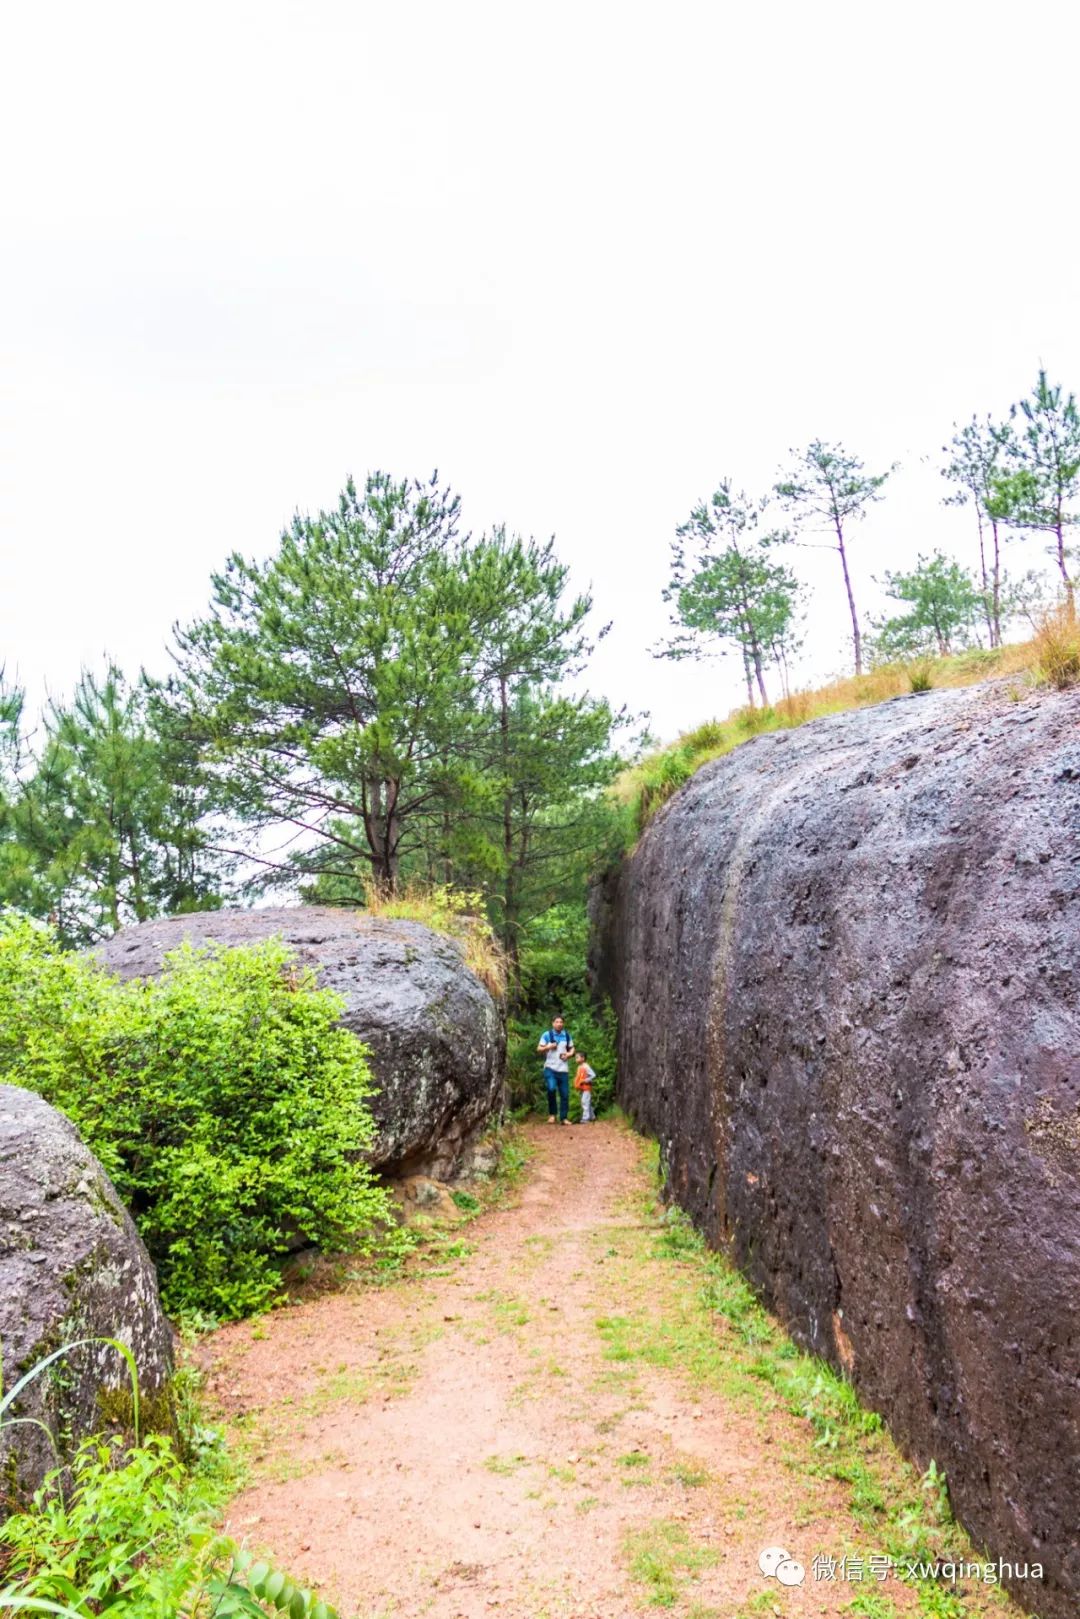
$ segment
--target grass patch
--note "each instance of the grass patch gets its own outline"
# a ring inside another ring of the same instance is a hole
[[[486,1470],[499,1476],[508,1476],[512,1475],[528,1464],[529,1459],[520,1453],[510,1456],[501,1456],[496,1454],[486,1458],[483,1464]]]
[[[627,1534],[622,1545],[631,1578],[643,1587],[648,1606],[671,1607],[676,1604],[689,1580],[718,1561],[720,1555],[714,1549],[693,1541],[682,1525],[666,1520],[660,1520],[643,1529]]]
[[[505,1293],[497,1289],[493,1289],[474,1295],[476,1302],[487,1304],[495,1320],[497,1330],[501,1332],[510,1332],[525,1326],[530,1322],[530,1314],[526,1303],[512,1294]]]
[[[797,1347],[755,1297],[747,1282],[722,1255],[709,1251],[682,1211],[670,1209],[656,1219],[650,1195],[638,1210],[644,1225],[623,1255],[625,1282],[620,1291],[622,1311],[596,1320],[606,1357],[629,1369],[636,1363],[673,1370],[695,1388],[716,1390],[760,1416],[764,1428],[775,1429],[775,1412],[782,1408],[804,1425],[805,1442],[779,1454],[811,1491],[814,1478],[842,1485],[854,1530],[866,1538],[866,1550],[904,1560],[971,1562],[977,1555],[951,1514],[945,1477],[933,1463],[922,1476],[897,1451],[878,1414],[863,1407],[852,1385],[825,1363]],[[914,1588],[925,1619],[959,1619],[976,1593],[922,1581]],[[865,1619],[892,1619],[892,1609],[866,1609]],[[667,1285],[662,1287],[649,1267],[659,1265],[667,1272]],[[869,1588],[854,1595],[866,1601],[881,1594]]]
[[[465,963],[497,999],[503,999],[506,993],[507,969],[505,954],[485,917],[483,896],[477,891],[461,891],[442,885],[433,885],[413,879],[391,896],[384,893],[375,884],[368,884],[365,890],[364,911],[371,916],[417,921],[440,933],[455,938],[462,947]]]
[[[772,1611],[773,1607],[776,1605],[777,1593],[772,1587],[755,1593],[748,1598],[744,1604],[741,1613],[745,1615],[755,1615]]]
[[[638,1450],[617,1457],[617,1467],[622,1470],[621,1484],[625,1488],[651,1488],[653,1484],[652,1459],[648,1454]]]
[[[860,1616],[860,1619],[896,1619],[897,1609],[892,1599],[879,1589],[868,1587],[856,1592],[851,1601],[844,1605],[843,1612]]]
[[[1039,624],[1033,644],[1036,650],[1038,672],[1043,679],[1059,689],[1065,689],[1080,680],[1080,624],[1074,612],[1070,613],[1067,606],[1063,605],[1045,614]]]

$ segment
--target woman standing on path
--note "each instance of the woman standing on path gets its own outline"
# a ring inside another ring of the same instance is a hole
[[[573,1039],[565,1025],[562,1016],[558,1015],[553,1019],[550,1027],[541,1035],[536,1051],[544,1056],[544,1077],[548,1106],[548,1123],[554,1123],[556,1119],[556,1097],[560,1122],[564,1125],[568,1125],[569,1095],[569,1059],[574,1053]]]

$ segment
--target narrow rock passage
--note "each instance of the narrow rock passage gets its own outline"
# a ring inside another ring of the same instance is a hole
[[[647,1212],[651,1183],[642,1143],[622,1126],[603,1122],[571,1129],[529,1128],[534,1159],[510,1207],[490,1211],[460,1234],[473,1251],[419,1280],[335,1293],[217,1333],[211,1349],[211,1389],[251,1459],[251,1483],[229,1510],[230,1529],[324,1592],[345,1617],[432,1615],[434,1619],[619,1619],[656,1604],[693,1619],[747,1613],[840,1614],[857,1594],[851,1584],[814,1581],[810,1561],[820,1547],[839,1555],[862,1543],[840,1483],[816,1475],[806,1422],[725,1382],[719,1341],[715,1376],[681,1360],[678,1335],[662,1351],[639,1352],[651,1325],[677,1323],[699,1307],[700,1280],[676,1260],[658,1258]],[[782,1545],[806,1566],[805,1584],[791,1589],[763,1577],[757,1556],[769,1545]],[[895,1605],[874,1612],[915,1612],[914,1593],[892,1582],[864,1589]]]

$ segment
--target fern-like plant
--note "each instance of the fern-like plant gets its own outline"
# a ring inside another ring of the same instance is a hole
[[[8,1416],[21,1393],[52,1364],[84,1344],[108,1344],[122,1356],[131,1379],[135,1441],[128,1450],[118,1438],[87,1438],[66,1467],[48,1474],[29,1507],[11,1514],[0,1526],[0,1611],[55,1615],[65,1619],[95,1619],[107,1611],[112,1619],[277,1619],[338,1619],[333,1609],[293,1578],[214,1529],[214,1502],[185,1469],[168,1437],[157,1433],[140,1442],[138,1369],[129,1349],[117,1340],[100,1337],[76,1340],[40,1359],[4,1394],[0,1368],[0,1430],[28,1421],[50,1432],[39,1419]]]

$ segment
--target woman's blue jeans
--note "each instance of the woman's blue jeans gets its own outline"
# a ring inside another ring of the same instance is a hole
[[[556,1105],[558,1101],[558,1115],[561,1120],[567,1119],[569,1106],[569,1072],[557,1072],[545,1067],[544,1077],[547,1094],[548,1110],[549,1116],[555,1117],[557,1109]]]

